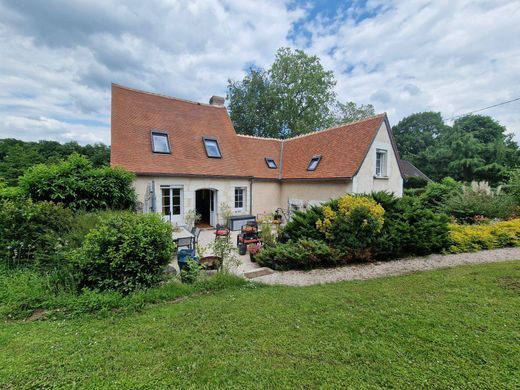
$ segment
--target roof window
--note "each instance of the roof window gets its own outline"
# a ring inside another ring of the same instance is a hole
[[[221,158],[222,156],[220,150],[219,145],[217,140],[213,138],[203,137],[203,140],[207,156],[210,158]]]
[[[277,167],[277,165],[273,158],[269,157],[266,157],[265,159],[266,165],[267,163],[268,168],[272,169],[276,169]]]
[[[309,171],[315,171],[321,159],[321,155],[315,155],[317,156],[313,156],[310,161],[307,170]]]
[[[152,139],[152,149],[154,153],[158,153],[167,154],[171,153],[171,151],[169,141],[168,134],[163,132],[158,132],[152,131],[151,135]]]

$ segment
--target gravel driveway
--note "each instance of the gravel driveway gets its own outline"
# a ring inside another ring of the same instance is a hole
[[[269,284],[278,284],[300,286],[350,280],[361,280],[386,276],[397,275],[440,268],[450,267],[467,264],[477,264],[516,260],[520,259],[520,247],[515,248],[507,248],[470,253],[446,255],[431,255],[423,257],[414,257],[391,261],[350,265],[342,267],[325,269],[317,269],[309,271],[292,271],[278,272],[276,271],[272,274],[259,277],[253,280]]]

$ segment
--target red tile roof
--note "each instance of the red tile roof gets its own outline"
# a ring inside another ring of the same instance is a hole
[[[120,166],[138,174],[191,176],[218,176],[251,177],[262,179],[332,179],[353,177],[361,165],[386,115],[382,114],[368,119],[284,140],[237,135],[225,107],[208,105],[136,90],[113,84],[112,88],[111,165]],[[168,133],[172,154],[157,154],[152,152],[151,137],[152,129]],[[217,138],[222,155],[221,159],[207,158],[202,140],[204,136]],[[314,155],[321,155],[321,161],[315,171],[307,171],[308,164]],[[277,165],[277,169],[269,169],[265,161],[266,156],[273,158]]]

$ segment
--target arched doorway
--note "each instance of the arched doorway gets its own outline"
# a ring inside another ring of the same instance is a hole
[[[197,213],[201,215],[199,223],[202,227],[206,226],[215,226],[217,221],[216,214],[216,203],[217,191],[210,189],[200,189],[195,192],[195,208]]]

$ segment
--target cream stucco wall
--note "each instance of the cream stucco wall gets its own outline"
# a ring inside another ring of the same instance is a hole
[[[399,168],[396,155],[393,150],[388,130],[385,123],[383,122],[366,157],[353,181],[353,192],[358,193],[368,193],[374,191],[381,191],[385,190],[393,193],[397,196],[402,196],[403,192],[403,180]],[[376,149],[382,149],[387,151],[387,178],[375,178],[376,156]]]
[[[298,201],[304,201],[310,204],[321,203],[340,196],[348,192],[352,192],[352,184],[350,181],[334,182],[284,182],[281,188],[280,204],[282,208],[287,209],[289,202],[294,203]]]
[[[282,207],[280,200],[281,188],[282,186],[280,182],[274,181],[253,181],[253,201],[252,214],[256,216],[260,214],[268,214],[274,212],[278,208]]]
[[[220,210],[223,203],[229,206],[233,213],[237,215],[250,213],[250,181],[247,179],[223,179],[178,177],[158,176],[154,177],[150,176],[138,176],[135,181],[134,184],[139,202],[143,202],[148,184],[154,181],[156,194],[156,208],[159,213],[162,209],[161,186],[179,186],[183,189],[182,206],[182,215],[187,211],[195,209],[195,191],[202,189],[209,189],[216,190],[217,219],[219,223],[223,223],[223,219]],[[235,187],[239,187],[246,188],[246,196],[244,200],[244,209],[234,209],[234,191]],[[183,215],[173,222],[183,224]]]

